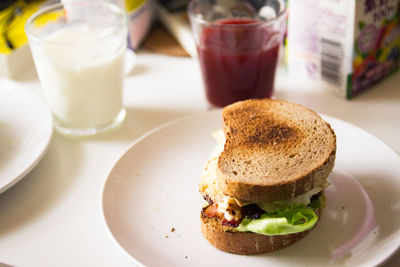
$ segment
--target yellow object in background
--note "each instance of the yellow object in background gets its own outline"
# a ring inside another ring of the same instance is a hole
[[[139,47],[141,43],[146,36],[150,28],[152,23],[153,13],[153,2],[156,0],[123,0],[120,4],[124,7],[128,14],[129,26],[129,48],[135,51]]]
[[[5,9],[0,12],[0,53],[7,54],[27,43],[27,38],[24,29],[25,23],[32,14],[37,11],[44,1],[44,0],[33,1],[27,4],[26,1],[19,0],[14,4]]]
[[[130,12],[134,10],[143,5],[146,1],[147,0],[125,0],[125,6],[127,11]]]

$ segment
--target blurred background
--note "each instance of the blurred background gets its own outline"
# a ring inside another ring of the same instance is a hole
[[[387,77],[398,70],[400,53],[399,1],[356,0],[352,1],[280,0],[286,2],[288,11],[287,33],[281,63],[292,78],[304,80],[314,85],[332,89],[344,97],[349,99]],[[188,0],[107,0],[125,9],[129,17],[129,48],[135,51],[147,51],[179,57],[196,57],[196,49],[189,22],[187,11]],[[42,7],[58,1],[52,0],[1,0],[0,5],[0,77],[16,79],[26,67],[33,64],[24,30],[24,25],[29,16]],[[264,4],[270,0],[253,0],[253,6]],[[225,5],[227,0],[217,0],[221,6]],[[78,0],[61,0],[65,3]]]

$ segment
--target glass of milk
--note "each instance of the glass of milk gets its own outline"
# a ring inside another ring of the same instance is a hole
[[[40,81],[43,93],[53,113],[56,130],[62,134],[73,136],[91,136],[111,129],[121,124],[125,117],[125,110],[123,106],[123,94],[124,60],[127,43],[127,17],[124,11],[115,5],[104,1],[74,1],[47,6],[35,13],[27,22],[25,28]]]

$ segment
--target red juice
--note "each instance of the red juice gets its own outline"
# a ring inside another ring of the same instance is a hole
[[[272,30],[267,24],[257,20],[248,18],[231,18],[214,22],[213,25],[204,27],[200,35],[200,39],[197,48],[207,98],[210,103],[215,106],[222,107],[237,101],[252,98],[267,98],[271,97],[273,93],[275,74],[277,63],[280,44],[280,34]]]

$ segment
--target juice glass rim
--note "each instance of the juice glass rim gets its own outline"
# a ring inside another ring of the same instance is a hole
[[[69,5],[62,2],[51,4],[42,8],[38,10],[26,21],[25,27],[25,32],[29,39],[40,42],[45,42],[50,44],[59,45],[64,45],[68,44],[71,45],[78,44],[82,44],[87,42],[91,42],[109,37],[115,35],[124,30],[127,30],[128,24],[128,17],[125,11],[116,5],[108,2],[98,1],[80,1],[71,3],[74,5],[79,4],[84,4],[90,6],[105,6],[111,10],[121,18],[121,21],[118,26],[116,26],[114,30],[105,34],[96,37],[91,39],[82,41],[82,40],[57,41],[51,40],[42,40],[46,37],[41,37],[34,33],[34,21],[41,16],[55,11],[65,11],[65,6]]]
[[[195,5],[205,0],[191,0],[188,6],[187,10],[190,18],[197,22],[197,23],[209,26],[220,28],[249,28],[263,26],[267,26],[274,23],[279,20],[283,17],[286,16],[287,10],[287,5],[285,4],[283,9],[280,13],[279,12],[275,18],[267,20],[262,20],[258,18],[244,17],[225,17],[219,20],[209,21],[206,20],[202,18],[193,12]],[[246,18],[253,19],[257,20],[253,23],[243,24],[220,24],[216,22],[219,21],[223,19],[228,19],[230,18],[237,19],[241,19]]]

